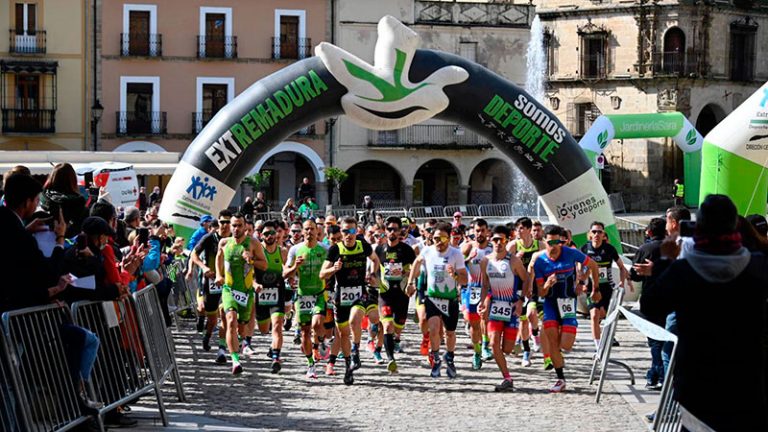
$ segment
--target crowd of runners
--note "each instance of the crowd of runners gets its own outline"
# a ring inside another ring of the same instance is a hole
[[[417,323],[422,336],[419,352],[429,364],[431,378],[456,377],[456,332],[461,317],[472,344],[472,368],[477,370],[494,363],[502,377],[495,391],[513,390],[513,379],[506,359],[512,354],[521,354],[520,367],[532,367],[535,356],[539,367],[556,373],[550,392],[566,390],[565,357],[572,349],[577,332],[576,297],[586,292],[596,348],[600,337],[600,320],[604,317],[615,285],[632,284],[615,248],[609,244],[603,222],[592,223],[587,244],[577,250],[567,229],[522,217],[512,223],[493,226],[477,217],[465,226],[459,214],[452,223],[429,218],[419,227],[412,218],[393,217],[363,226],[353,217],[336,218],[332,215],[291,222],[252,220],[242,214],[223,210],[188,245],[191,252],[186,278],[197,282],[198,329],[204,351],[211,351],[211,361],[231,365],[233,375],[242,374],[244,358],[257,356],[251,339],[257,329],[262,334],[271,334],[271,344],[266,354],[271,360],[271,373],[280,373],[286,336],[299,346],[306,361],[306,378],[314,381],[320,373],[343,376],[343,383],[353,385],[355,371],[362,367],[361,352],[364,332],[373,362],[386,365],[389,374],[398,373],[397,355],[403,352],[400,336],[408,321],[409,304],[414,297]],[[614,281],[610,267],[617,262],[621,280]]]

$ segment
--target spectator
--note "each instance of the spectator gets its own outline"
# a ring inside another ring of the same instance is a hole
[[[678,179],[674,179],[673,190],[674,206],[683,206],[684,196],[684,184]]]
[[[708,195],[702,203],[698,212],[693,247],[684,258],[672,262],[651,287],[644,287],[641,308],[647,315],[660,316],[676,311],[678,336],[677,362],[675,366],[675,384],[676,398],[680,404],[710,427],[716,431],[768,430],[767,404],[764,385],[744,385],[744,383],[765,383],[764,354],[766,315],[766,300],[768,296],[768,259],[762,253],[751,253],[742,246],[741,237],[737,230],[737,210],[732,201],[724,195]],[[738,299],[740,314],[739,330],[734,332],[731,326],[713,326],[712,321],[717,299]],[[732,352],[728,350],[712,350],[712,341],[725,341],[738,348],[739,358],[749,359],[750,367],[730,368],[727,373],[717,373],[724,365],[732,362]],[[661,245],[662,260],[675,258],[679,247],[673,235]],[[729,395],[725,398],[712,398],[712,394]]]
[[[462,225],[462,219],[463,215],[461,211],[456,211],[453,215],[452,227],[457,227],[461,225]]]
[[[191,235],[187,245],[187,250],[193,250],[198,241],[205,235],[209,232],[210,226],[214,218],[210,215],[204,215],[200,220],[200,227]]]
[[[764,237],[768,237],[768,223],[765,217],[761,215],[757,214],[746,216],[746,220],[754,227],[758,234]]]
[[[288,222],[293,222],[295,219],[295,214],[297,210],[293,198],[289,197],[286,201],[281,211],[281,215],[283,219]]]
[[[301,184],[298,189],[298,199],[303,202],[306,197],[314,196],[314,186],[312,185],[307,177],[304,177]]]
[[[159,204],[162,198],[161,195],[160,187],[159,186],[155,186],[152,193],[150,194],[149,199],[149,206],[154,206],[157,204]]]
[[[139,209],[135,207],[128,207],[125,211],[125,215],[124,220],[126,227],[126,237],[129,237],[131,233],[135,231],[140,225],[141,218],[141,214]]]
[[[80,232],[80,225],[87,215],[86,202],[85,198],[80,194],[77,182],[77,176],[73,167],[68,163],[60,163],[55,165],[44,186],[40,204],[44,211],[55,216],[60,208],[68,225],[65,237],[70,238],[76,235]]]
[[[145,222],[150,223],[156,220],[158,220],[158,216],[159,210],[158,206],[150,206],[147,211],[145,215]]]
[[[369,195],[365,195],[362,203],[361,208],[365,210],[373,210],[375,207],[374,203]]]
[[[299,215],[302,220],[309,219],[313,217],[313,211],[311,203],[311,197],[306,197],[301,205],[298,210]]]
[[[140,211],[142,214],[146,212],[149,206],[147,196],[145,191],[146,191],[145,187],[141,186],[139,190],[138,207]]]
[[[264,193],[260,191],[258,191],[255,200],[255,209],[254,209],[257,214],[260,213],[265,213],[269,211],[269,209],[265,200]]]
[[[163,245],[166,239],[166,231],[162,222],[158,219],[150,223],[149,249],[143,262],[141,268],[146,285],[153,284],[156,288],[167,327],[172,324],[167,302],[171,289],[172,282],[163,276],[160,267],[163,262]]]
[[[252,202],[251,196],[247,196],[249,197],[246,197],[244,202],[241,206],[239,210],[240,213],[244,215],[246,219],[251,219],[253,218],[254,210],[254,206]]]

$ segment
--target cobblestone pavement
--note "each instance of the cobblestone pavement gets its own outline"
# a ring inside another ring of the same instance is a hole
[[[444,376],[435,380],[421,364],[423,357],[418,355],[419,327],[409,319],[403,335],[405,354],[398,355],[399,374],[389,376],[384,365],[376,365],[370,353],[361,346],[362,368],[356,372],[354,386],[344,386],[342,373],[331,378],[324,375],[324,362],[318,365],[319,379],[309,384],[305,378],[305,360],[292,342],[292,334],[287,336],[283,352],[284,366],[279,375],[270,374],[266,351],[269,346],[269,336],[258,335],[253,339],[257,355],[243,361],[245,373],[238,377],[231,376],[231,365],[215,365],[215,349],[205,353],[191,321],[182,321],[181,330],[174,332],[178,360],[188,401],[180,404],[171,393],[165,392],[168,411],[210,417],[232,424],[242,425],[247,430],[423,430],[437,428],[441,430],[496,430],[500,428],[516,430],[599,431],[646,431],[647,427],[640,415],[652,409],[653,395],[638,396],[649,361],[649,354],[642,337],[622,321],[617,337],[623,344],[614,350],[614,357],[628,361],[634,369],[639,386],[629,387],[626,372],[611,367],[600,405],[594,403],[596,385],[588,385],[593,347],[588,321],[580,320],[578,339],[574,350],[566,359],[567,392],[553,395],[547,391],[555,377],[554,371],[543,371],[540,354],[534,353],[532,368],[521,368],[519,357],[508,357],[516,390],[512,393],[495,393],[492,387],[502,379],[494,362],[486,363],[480,371],[471,370],[471,351],[468,347],[469,340],[460,328],[456,358],[458,377],[452,380]],[[154,400],[146,397],[141,404],[150,409]]]

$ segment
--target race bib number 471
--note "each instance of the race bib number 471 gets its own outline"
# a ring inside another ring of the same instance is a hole
[[[273,306],[278,304],[279,287],[271,287],[269,288],[263,288],[258,295],[258,301],[260,306]]]

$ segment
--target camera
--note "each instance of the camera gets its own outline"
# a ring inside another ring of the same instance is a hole
[[[684,220],[680,222],[680,237],[693,237],[696,227],[696,221]]]
[[[149,237],[149,229],[144,227],[140,228],[138,228],[138,234],[139,242],[140,244],[144,244],[148,243]]]

